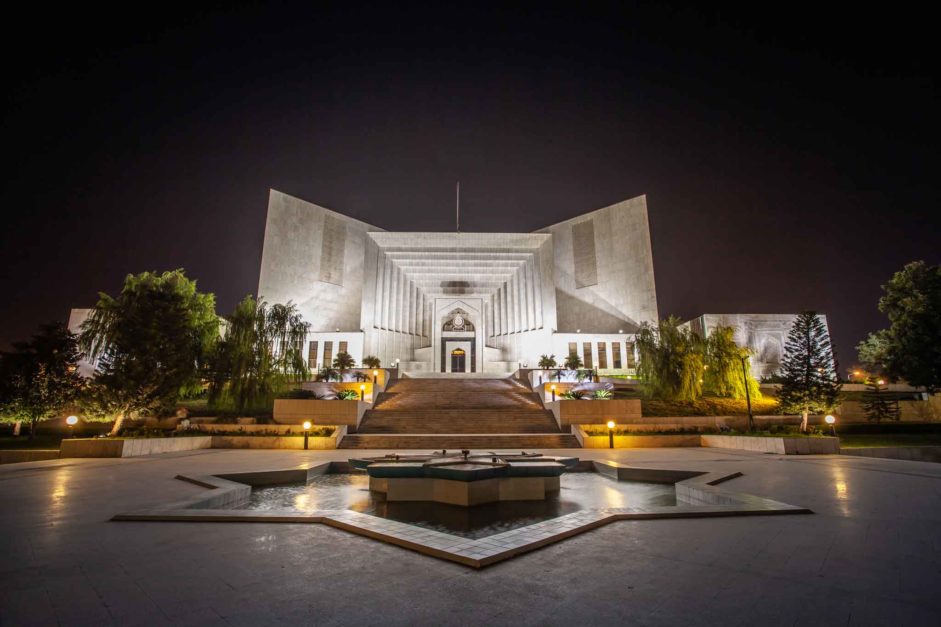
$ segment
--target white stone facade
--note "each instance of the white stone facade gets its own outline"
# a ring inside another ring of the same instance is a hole
[[[645,196],[631,199],[531,233],[411,233],[389,232],[273,190],[270,195],[258,296],[270,302],[294,302],[313,329],[307,343],[311,367],[321,367],[344,346],[359,363],[364,355],[374,355],[390,366],[399,361],[405,370],[447,373],[463,366],[465,372],[505,373],[522,366],[535,366],[541,354],[554,354],[561,363],[573,342],[581,355],[590,355],[593,367],[627,371],[633,361],[633,336],[640,322],[657,320],[657,306]]]

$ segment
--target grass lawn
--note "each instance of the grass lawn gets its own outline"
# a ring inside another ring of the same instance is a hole
[[[842,435],[838,433],[841,447],[846,448],[871,447],[906,446],[941,446],[941,433],[880,434]]]
[[[18,437],[8,436],[4,436],[0,437],[0,449],[59,449],[62,436],[56,435],[37,435],[34,439],[30,440],[27,434]]]

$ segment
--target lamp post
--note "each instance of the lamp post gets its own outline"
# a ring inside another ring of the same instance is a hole
[[[552,402],[556,402],[556,384],[551,384],[550,387]]]
[[[835,424],[836,418],[832,415],[827,415],[825,418],[825,422],[829,425],[830,431],[830,436],[835,436]]]
[[[67,416],[66,422],[69,428],[70,438],[74,438],[74,426],[77,424],[78,420],[77,416],[73,415]]]
[[[753,430],[753,418],[750,400],[750,396],[746,365],[746,355],[741,355],[740,357],[742,368],[744,389],[745,388],[748,417],[747,430],[749,432]]]
[[[365,388],[366,388],[365,384],[361,384],[360,387],[360,400],[363,401],[365,400]]]
[[[609,435],[609,448],[612,449],[614,448],[614,433],[615,421],[608,421],[607,424]]]
[[[306,421],[303,423],[304,433],[304,450],[308,450],[308,446],[309,432],[312,426],[310,421]]]
[[[378,383],[378,370],[374,369],[372,375],[373,373],[373,383],[376,384]]]

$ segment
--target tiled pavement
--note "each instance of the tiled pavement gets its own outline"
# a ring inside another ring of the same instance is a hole
[[[298,467],[328,459],[345,459],[344,451],[202,451],[148,458],[97,460],[60,460],[3,466],[0,475],[0,625],[405,624],[409,625],[478,624],[549,625],[559,624],[822,625],[935,625],[941,612],[941,466],[927,463],[847,457],[784,457],[708,449],[570,451],[577,456],[620,461],[629,465],[743,474],[720,487],[813,509],[814,515],[618,522],[478,571],[322,525],[108,522],[113,513],[157,507],[203,494],[206,488],[174,479],[177,474],[206,475],[247,470]],[[469,548],[469,541],[439,533],[450,549]],[[510,532],[485,539],[497,549],[514,541]]]

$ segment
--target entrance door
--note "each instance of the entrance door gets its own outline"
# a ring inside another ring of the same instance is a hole
[[[466,354],[463,349],[456,349],[451,352],[451,372],[465,372],[465,360]]]

